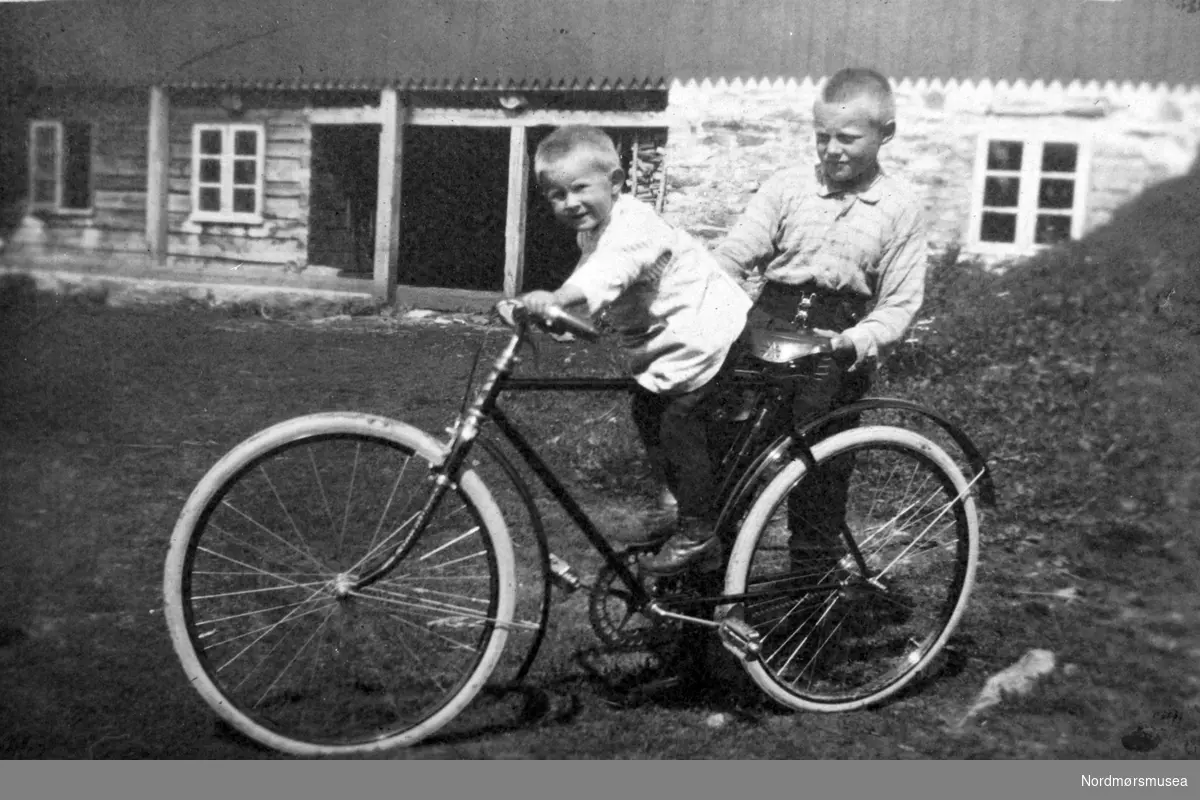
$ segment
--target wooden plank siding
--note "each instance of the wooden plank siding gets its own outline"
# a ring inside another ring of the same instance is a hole
[[[820,77],[848,63],[872,63],[895,79],[1142,82],[1192,86],[1200,83],[1200,13],[1185,13],[1164,0],[847,0],[840,2],[808,0],[672,0],[603,0],[549,3],[543,0],[349,0],[333,4],[326,0],[213,0],[205,3],[110,1],[94,3],[0,4],[0,74],[45,85],[242,86],[317,88],[327,83],[371,89],[417,85],[441,88],[460,80],[475,88],[538,81],[621,82]]]
[[[43,242],[48,246],[68,252],[92,250],[96,247],[125,252],[144,252],[147,107],[143,99],[131,93],[84,95],[74,93],[58,94],[41,93],[33,99],[27,111],[29,118],[89,122],[92,127],[91,175],[92,207],[89,213],[57,215],[51,212],[38,212],[42,225]]]
[[[177,105],[172,106],[169,130],[168,248],[172,257],[232,260],[252,264],[303,266],[307,257],[311,129],[302,109],[252,109],[234,120],[220,108]],[[192,221],[192,139],[194,124],[230,122],[263,124],[265,129],[263,219],[262,225],[251,225]]]

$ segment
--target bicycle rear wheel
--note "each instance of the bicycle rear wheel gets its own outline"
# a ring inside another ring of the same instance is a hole
[[[743,663],[754,681],[774,699],[797,710],[848,711],[883,700],[911,682],[942,649],[964,611],[973,583],[978,553],[978,521],[970,487],[949,456],[934,443],[912,431],[874,425],[855,429],[822,440],[812,449],[817,465],[811,472],[800,459],[789,464],[766,487],[753,504],[734,544],[726,577],[725,593],[762,592],[762,596],[719,610],[739,615],[761,638],[760,657]],[[820,546],[801,540],[790,543],[788,501],[793,492],[810,491],[835,470],[847,476],[846,513],[821,517],[829,529]],[[854,549],[844,540],[843,530],[855,541]]]
[[[490,493],[473,472],[460,474],[425,531],[393,571],[373,585],[346,593],[345,589],[407,537],[430,490],[429,465],[440,461],[445,448],[427,435],[402,423],[361,414],[329,413],[298,418],[273,426],[239,445],[214,466],[192,493],[175,527],[164,573],[165,613],[175,650],[192,685],[223,719],[259,743],[290,754],[347,756],[415,743],[446,725],[473,699],[497,664],[513,614],[515,584],[512,547],[503,518]]]

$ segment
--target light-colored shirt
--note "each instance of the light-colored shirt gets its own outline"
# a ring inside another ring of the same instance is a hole
[[[582,291],[592,315],[607,308],[607,319],[621,335],[621,344],[631,353],[634,376],[640,385],[657,394],[695,391],[714,377],[743,328],[752,301],[698,240],[666,223],[649,205],[623,194],[615,202],[609,219],[600,227],[576,235],[582,254],[573,274],[563,283]]]
[[[824,183],[820,167],[785,169],[764,182],[726,238],[713,252],[721,266],[743,282],[758,272],[764,280],[793,285],[811,284],[816,288],[874,298],[873,310],[852,327],[842,332],[856,345],[855,367],[878,358],[881,350],[898,343],[923,303],[927,252],[927,245],[920,200],[910,186],[880,170],[875,179],[856,191],[834,192]]]

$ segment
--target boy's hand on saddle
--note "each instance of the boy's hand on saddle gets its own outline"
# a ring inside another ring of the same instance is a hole
[[[859,367],[859,357],[854,341],[843,333],[821,329],[814,329],[815,333],[821,336],[829,337],[830,347],[836,362],[849,372],[855,372]]]
[[[829,330],[821,329],[814,329],[813,332],[820,336],[828,337],[830,340],[830,347],[834,353],[844,352],[847,353],[855,353],[855,347],[853,340],[841,333]]]

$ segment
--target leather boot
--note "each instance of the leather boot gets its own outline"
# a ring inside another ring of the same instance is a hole
[[[660,552],[643,563],[643,568],[647,573],[662,577],[676,575],[690,570],[707,571],[720,568],[721,544],[711,521],[693,518],[681,518],[676,532],[666,543]]]
[[[636,526],[615,529],[607,535],[611,541],[630,547],[649,547],[661,545],[677,532],[678,522],[678,513],[677,502],[668,487],[662,486],[655,506],[641,516]]]

